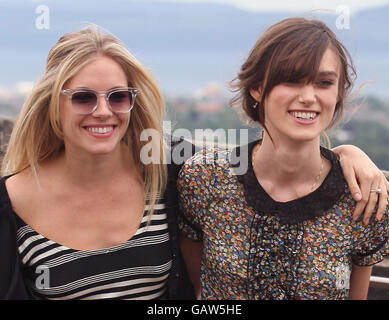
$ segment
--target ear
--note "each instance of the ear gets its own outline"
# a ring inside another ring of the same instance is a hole
[[[250,94],[254,100],[258,101],[257,102],[261,101],[262,97],[261,90],[261,88],[258,88],[256,89],[253,88],[249,90]]]

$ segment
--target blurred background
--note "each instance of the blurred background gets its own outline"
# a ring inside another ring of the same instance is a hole
[[[352,55],[358,71],[356,86],[363,85],[356,100],[350,103],[341,126],[330,132],[332,144],[349,143],[359,146],[383,169],[389,170],[389,34],[389,0],[342,1],[330,0],[292,2],[279,0],[267,1],[241,0],[187,1],[133,0],[91,1],[0,0],[0,115],[12,119],[18,114],[25,97],[42,74],[48,52],[62,34],[79,29],[90,23],[95,23],[119,37],[139,60],[148,67],[162,88],[168,109],[166,119],[172,121],[172,129],[186,128],[192,131],[196,128],[249,129],[249,140],[255,139],[259,128],[248,128],[228,105],[229,99],[233,96],[227,85],[235,76],[257,38],[268,26],[283,18],[297,15],[324,20],[346,45]]]
[[[350,103],[341,126],[330,132],[332,144],[349,143],[359,146],[383,169],[389,170],[389,23],[389,0],[351,0],[345,1],[327,0],[290,2],[281,0],[263,1],[248,0],[180,1],[156,0],[69,1],[61,0],[0,0],[0,115],[12,119],[18,114],[26,95],[43,72],[46,57],[49,50],[63,33],[79,29],[90,23],[95,23],[119,37],[139,60],[148,67],[162,88],[167,104],[167,120],[172,120],[172,129],[186,128],[192,131],[196,128],[249,129],[249,140],[255,139],[259,128],[248,128],[228,105],[229,99],[233,96],[227,85],[235,76],[257,38],[268,26],[283,18],[297,15],[324,20],[346,45],[354,60],[358,73],[356,88],[363,85],[354,101]]]
[[[349,104],[342,124],[329,132],[332,144],[354,144],[363,149],[381,169],[389,171],[389,0],[313,0],[301,1],[229,0],[201,1],[137,0],[85,1],[63,0],[0,0],[0,151],[4,150],[14,120],[33,85],[42,75],[48,51],[63,33],[77,30],[93,22],[120,38],[134,55],[150,70],[163,90],[167,107],[166,120],[172,121],[172,129],[187,128],[192,132],[196,129],[249,129],[249,141],[257,136],[259,129],[248,127],[228,104],[233,95],[227,86],[237,73],[259,35],[268,27],[280,19],[296,15],[324,20],[351,52],[358,72],[358,77],[355,88],[359,88],[358,95]],[[389,262],[384,262],[375,268],[375,275],[389,277]],[[389,290],[372,288],[369,298],[389,298]]]

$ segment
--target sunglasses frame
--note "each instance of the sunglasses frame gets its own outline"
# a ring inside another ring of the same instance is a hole
[[[134,106],[136,97],[140,92],[139,88],[129,87],[121,87],[103,91],[98,91],[88,88],[64,89],[59,92],[62,94],[67,95],[74,111],[78,114],[86,115],[91,114],[96,110],[99,104],[99,97],[104,96],[108,107],[113,113],[118,114],[124,114],[130,112]],[[90,112],[86,113],[82,113],[78,112],[76,108],[73,105],[72,98],[75,93],[79,93],[84,92],[92,93],[96,95],[96,105],[92,108]],[[127,91],[131,93],[132,97],[132,102],[128,110],[122,112],[114,111],[109,103],[109,99],[110,95],[120,91]]]

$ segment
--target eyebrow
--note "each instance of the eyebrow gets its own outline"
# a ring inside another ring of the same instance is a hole
[[[98,91],[89,87],[77,87],[71,90],[87,90]],[[128,87],[122,86],[115,86],[105,91],[110,91],[116,89],[126,88]]]
[[[333,76],[337,78],[338,76],[338,74],[336,72],[332,71],[322,71],[317,74],[320,76]]]

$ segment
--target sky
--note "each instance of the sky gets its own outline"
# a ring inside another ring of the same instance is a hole
[[[387,21],[389,21],[389,0],[301,0],[297,1],[273,0],[116,0],[109,1],[48,0],[0,0],[0,26],[0,71],[0,97],[8,95],[15,89],[19,93],[29,93],[34,82],[41,75],[48,51],[62,33],[84,26],[83,22],[88,21],[96,23],[119,36],[129,48],[155,75],[165,92],[185,94],[201,89],[209,83],[226,83],[233,78],[260,31],[275,21],[290,15],[316,14],[315,10],[324,15],[325,11],[334,12],[334,16],[329,15],[328,21],[334,29],[341,14],[335,11],[341,6],[349,8],[351,14],[357,13],[351,20],[351,28],[339,30],[339,35],[345,39],[357,65],[359,76],[357,81],[374,80],[374,85],[366,86],[367,90],[388,97],[389,49],[389,38],[387,34]],[[37,29],[36,20],[41,15],[34,10],[43,4],[50,8],[50,29]],[[175,5],[179,3],[184,4],[192,3],[196,5]],[[126,30],[134,30],[132,34]]]
[[[341,6],[345,6],[349,8],[351,14],[363,9],[380,7],[389,4],[389,0],[299,0],[297,1],[283,0],[213,0],[155,0],[153,1],[166,2],[166,1],[173,2],[204,2],[228,4],[242,9],[261,12],[290,11],[294,11],[322,9],[331,11],[335,13],[337,8]]]

